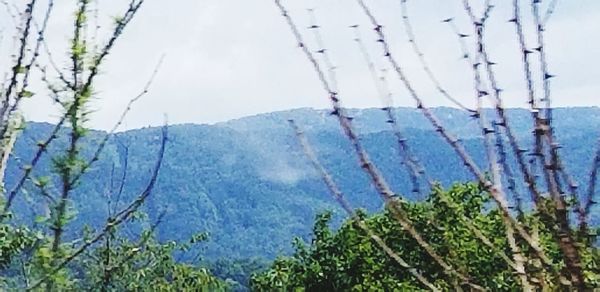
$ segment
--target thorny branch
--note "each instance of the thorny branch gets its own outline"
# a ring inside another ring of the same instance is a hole
[[[596,187],[597,183],[598,171],[600,167],[600,139],[599,139],[594,159],[593,159],[588,186],[587,195],[584,202],[584,217],[587,217],[590,213],[591,209],[594,205],[598,203],[595,199],[596,193]],[[583,221],[579,228],[582,233],[587,233],[588,226],[587,225],[587,221]]]
[[[361,38],[359,27],[356,24],[350,27],[353,28],[355,33],[355,41],[366,63],[380,98],[383,104],[382,111],[384,111],[387,118],[386,123],[390,124],[398,145],[398,152],[401,156],[402,162],[407,170],[413,186],[413,192],[420,193],[419,178],[420,175],[426,175],[425,170],[419,162],[417,157],[413,155],[407,142],[398,124],[394,109],[392,97],[387,86],[387,80],[384,74],[378,77],[377,70],[373,61]]]
[[[291,30],[298,44],[313,67],[319,79],[324,90],[328,93],[333,109],[332,115],[336,116],[341,127],[352,144],[354,150],[358,157],[361,167],[369,176],[373,184],[390,209],[393,216],[400,224],[417,242],[444,270],[448,274],[456,277],[464,283],[470,285],[473,289],[484,290],[481,286],[475,284],[466,276],[460,273],[454,268],[443,260],[423,238],[414,227],[408,218],[399,201],[395,199],[395,195],[392,191],[376,166],[371,161],[367,153],[360,142],[356,133],[352,126],[351,121],[347,116],[344,109],[341,105],[339,100],[338,93],[333,91],[322,70],[319,64],[305,44],[302,37],[288,12],[279,0],[273,0],[282,14]]]
[[[168,139],[168,126],[162,126],[162,136],[160,144],[160,148],[158,152],[158,156],[150,178],[144,190],[126,207],[110,218],[109,217],[101,232],[98,233],[90,239],[85,241],[82,245],[61,261],[49,272],[36,282],[27,288],[26,290],[30,291],[38,287],[47,281],[51,276],[55,274],[76,258],[91,246],[98,242],[118,226],[130,218],[133,213],[137,211],[147,198],[150,196],[158,178],[159,171],[162,165],[165,150]]]
[[[414,52],[417,56],[422,68],[439,93],[443,95],[447,99],[460,108],[468,112],[472,113],[476,112],[474,110],[467,107],[460,102],[447,91],[441,84],[431,69],[426,59],[424,54],[420,48],[417,42],[416,37],[414,33],[413,27],[410,21],[407,4],[407,0],[401,0],[401,9],[405,32],[408,37],[409,42]]]
[[[355,31],[355,39],[361,52],[365,58],[368,67],[379,94],[386,105],[382,110],[386,111],[393,127],[395,128],[395,134],[400,144],[407,147],[400,149],[405,151],[410,164],[405,164],[411,168],[414,173],[419,173],[425,176],[431,189],[436,186],[436,183],[428,176],[424,173],[424,168],[416,156],[412,155],[407,142],[398,129],[396,120],[394,115],[390,113],[392,109],[391,98],[389,92],[384,88],[387,83],[385,76],[377,77],[375,65],[370,56],[362,40],[358,26],[354,25],[352,27]],[[492,250],[500,257],[511,267],[516,270],[514,262],[507,257],[504,252],[500,250],[478,229],[470,222],[470,219],[460,216],[463,222],[478,239]],[[452,202],[448,201],[446,198],[442,197],[442,201],[446,204],[453,210],[458,210],[458,206]]]
[[[28,39],[30,34],[32,21],[33,21],[33,11],[37,0],[30,0],[26,6],[24,15],[25,19],[25,23],[23,31],[20,37],[20,42],[15,64],[12,69],[12,73],[7,88],[3,90],[2,105],[0,108],[0,119],[3,121],[8,118],[6,116],[10,106],[10,100],[14,91],[18,84],[18,77],[23,71],[23,66],[28,45]],[[7,128],[3,125],[0,136],[4,137]]]
[[[440,122],[425,105],[412,86],[400,65],[392,55],[389,46],[383,33],[383,28],[378,22],[364,1],[356,0],[375,28],[374,29],[379,37],[378,41],[382,46],[384,51],[384,55],[397,73],[400,79],[411,96],[417,104],[417,107],[432,124],[434,127],[451,146],[463,161],[467,167],[490,193],[498,205],[503,217],[510,222],[520,235],[537,254],[547,266],[552,267],[552,263],[541,248],[531,237],[520,223],[511,217],[503,190],[497,187],[485,177],[470,155],[466,151],[462,145],[458,143],[457,139],[450,135]]]
[[[119,118],[112,128],[107,132],[99,143],[94,153],[88,162],[84,164],[78,174],[73,177],[71,184],[76,184],[83,174],[97,161],[98,161],[102,152],[110,138],[113,136],[116,131],[122,124],[133,105],[136,102],[148,93],[150,87],[159,71],[162,64],[164,60],[164,54],[158,62],[153,71],[151,76],[140,93],[129,101]]]
[[[344,194],[339,188],[333,179],[333,178],[319,161],[306,136],[293,120],[289,120],[290,124],[306,157],[308,158],[312,165],[319,173],[323,181],[334,198],[350,217],[355,221],[359,228],[363,230],[382,250],[402,267],[408,270],[410,274],[425,286],[434,291],[441,291],[436,287],[415,268],[411,266],[401,257],[395,252],[361,219],[345,198]]]

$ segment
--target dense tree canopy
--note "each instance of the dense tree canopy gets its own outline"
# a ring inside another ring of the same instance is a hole
[[[253,277],[252,288],[258,291],[269,291],[276,287],[283,291],[299,290],[316,291],[388,291],[425,289],[408,272],[389,257],[357,226],[354,220],[346,220],[338,230],[332,230],[329,226],[331,212],[318,215],[314,228],[312,241],[308,244],[296,239],[296,250],[293,256],[278,258],[268,270]],[[513,271],[498,253],[508,253],[510,249],[504,235],[504,226],[497,210],[489,205],[489,195],[476,184],[457,184],[448,190],[436,189],[426,202],[402,203],[410,215],[410,219],[437,251],[461,272],[469,276],[471,281],[495,291],[515,291],[520,289],[520,285]],[[456,283],[468,288],[437,265],[396,222],[387,211],[371,215],[361,213],[360,217],[396,251],[438,287],[444,290],[452,290]],[[558,264],[561,260],[557,246],[553,239],[554,232],[534,216],[530,214],[519,218],[523,222],[527,221],[535,231],[542,245]],[[585,274],[590,287],[600,287],[600,249],[583,243],[581,249],[584,260]],[[460,219],[457,212],[462,214],[493,242],[498,250],[493,250],[481,242]],[[541,268],[534,257],[530,258],[526,269],[533,278]],[[530,280],[551,289],[556,282],[551,277]],[[442,201],[441,196],[457,203],[458,209],[452,209]]]

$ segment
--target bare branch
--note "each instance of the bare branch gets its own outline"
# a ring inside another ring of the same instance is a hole
[[[383,105],[382,109],[385,113],[387,117],[387,122],[391,127],[397,142],[398,148],[398,152],[409,175],[413,186],[413,192],[420,193],[419,178],[420,175],[425,175],[425,170],[419,162],[417,157],[413,155],[407,142],[407,140],[402,133],[396,118],[392,97],[387,86],[387,81],[386,76],[382,73],[380,77],[377,76],[377,70],[373,61],[361,38],[359,27],[355,25],[350,27],[353,28],[355,33],[355,41],[357,44],[360,51],[364,58],[378,93]]]
[[[470,113],[474,113],[475,111],[465,106],[461,103],[448,92],[441,84],[434,74],[429,65],[426,59],[424,54],[418,45],[408,13],[407,0],[400,0],[401,6],[402,17],[406,34],[407,34],[409,41],[414,51],[417,56],[422,68],[439,93],[443,95],[447,99],[460,108]]]
[[[95,78],[99,72],[99,67],[103,62],[106,57],[110,52],[116,42],[122,34],[125,28],[134,17],[138,11],[145,0],[131,0],[128,8],[125,12],[122,17],[117,20],[117,24],[115,28],[111,37],[102,49],[99,54],[94,60],[93,64],[91,66],[89,75],[85,83],[83,84],[82,89],[83,92],[89,90]]]
[[[381,43],[384,53],[390,63],[397,73],[403,84],[417,104],[417,107],[432,124],[434,127],[452,147],[468,168],[478,179],[490,193],[500,208],[502,216],[511,223],[525,241],[531,246],[546,265],[552,267],[552,261],[545,255],[543,250],[533,241],[531,237],[519,222],[512,218],[502,189],[495,187],[484,175],[480,170],[471,157],[466,151],[463,146],[459,144],[457,139],[450,135],[433,114],[423,103],[422,99],[418,95],[412,86],[404,72],[390,52],[390,48],[383,33],[383,27],[379,24],[366,4],[361,0],[356,0],[375,28],[374,29],[379,37],[378,42]]]
[[[12,102],[13,104],[11,105],[7,103],[7,107],[3,117],[0,118],[7,121],[12,119],[18,109],[20,104],[23,99],[34,94],[27,90],[29,85],[29,79],[32,68],[36,62],[41,44],[43,42],[44,36],[47,26],[54,4],[53,0],[49,0],[45,15],[43,19],[42,26],[38,30],[38,35],[36,40],[36,44],[33,50],[32,55],[30,60],[23,68],[19,67],[19,73],[23,75],[21,82],[21,87],[18,91],[16,96]],[[1,129],[0,136],[4,136],[8,128],[8,123],[3,127]],[[29,20],[36,24],[34,19],[33,21],[33,16]],[[10,100],[10,95],[6,97]]]
[[[121,146],[124,150],[123,158],[122,173],[121,177],[119,181],[119,186],[114,203],[114,211],[115,213],[117,208],[118,208],[121,201],[121,198],[127,178],[128,173],[129,151],[129,146],[122,144],[117,138],[117,140]]]
[[[130,218],[132,214],[138,210],[152,192],[157,180],[160,169],[162,165],[167,140],[168,126],[166,125],[162,127],[162,135],[160,147],[157,160],[153,169],[151,177],[144,190],[125,208],[112,217],[108,219],[102,231],[93,236],[91,239],[87,240],[78,248],[53,267],[51,271],[47,273],[39,280],[25,289],[28,291],[35,289],[47,281],[52,276],[57,273],[91,246],[98,242],[110,232],[116,228],[121,224]]]
[[[551,0],[551,1],[547,8],[543,18],[541,22],[542,25],[545,26],[551,17],[554,13],[555,10],[558,3],[558,0]]]
[[[113,136],[117,129],[121,126],[127,115],[131,109],[134,103],[141,99],[142,97],[148,93],[149,89],[158,73],[161,66],[164,60],[164,54],[159,60],[154,69],[151,76],[140,93],[129,101],[122,113],[117,121],[109,131],[105,134],[103,138],[99,143],[94,153],[88,162],[83,165],[81,169],[71,180],[71,184],[75,185],[81,177],[95,162],[99,160],[101,154],[110,138]]]
[[[25,183],[29,178],[33,170],[39,162],[46,151],[52,142],[58,137],[58,133],[61,129],[66,121],[67,117],[66,115],[63,115],[57,124],[53,129],[51,133],[47,139],[37,144],[37,150],[33,157],[31,161],[23,170],[24,170],[23,174],[16,184],[11,190],[8,196],[6,203],[0,216],[0,220],[4,219],[8,211],[9,211],[16,196],[21,190]]]
[[[9,136],[5,138],[0,139],[0,194],[4,194],[4,182],[5,172],[8,165],[8,161],[11,154],[18,135],[19,130],[17,129],[21,127],[22,122],[19,118],[14,121],[8,121],[12,125],[8,125],[9,129]]]
[[[108,287],[113,275],[127,263],[132,260],[134,256],[138,254],[147,243],[150,238],[154,235],[156,229],[163,221],[166,212],[164,211],[159,214],[156,221],[152,224],[148,230],[147,235],[142,235],[140,239],[137,243],[134,248],[132,248],[128,254],[117,263],[112,264],[108,261],[105,262],[104,268],[104,275],[102,281],[101,291],[108,291]],[[109,245],[107,245],[107,255],[110,255]],[[107,237],[107,243],[109,242]]]
[[[496,146],[499,156],[499,162],[502,167],[502,170],[506,178],[508,184],[507,188],[509,192],[513,193],[513,198],[515,201],[515,207],[520,217],[524,216],[524,212],[522,198],[517,189],[516,184],[515,178],[512,170],[509,164],[505,147],[504,139],[502,134],[502,130],[497,123],[492,124],[494,128],[494,132],[496,139]]]
[[[311,163],[314,168],[318,171],[323,181],[334,198],[345,211],[356,223],[384,252],[403,268],[407,269],[409,273],[425,286],[434,291],[441,291],[436,287],[415,268],[411,266],[385,243],[357,214],[346,199],[343,193],[339,188],[331,176],[319,161],[315,153],[301,129],[296,124],[293,120],[289,120],[291,126],[295,133],[299,143],[302,148],[304,153]]]
[[[328,71],[329,82],[331,85],[333,91],[336,92],[338,91],[338,82],[336,72],[337,67],[333,63],[330,56],[329,51],[325,46],[323,39],[320,33],[320,25],[317,24],[317,20],[316,16],[315,9],[308,9],[309,16],[310,20],[310,26],[308,27],[313,33],[314,38],[316,43],[318,47],[317,53],[322,56],[323,61]]]
[[[31,24],[33,20],[33,12],[37,0],[30,0],[27,5],[24,13],[25,23],[23,31],[20,37],[20,42],[15,64],[12,68],[12,73],[7,88],[3,92],[4,97],[0,97],[2,100],[2,105],[0,108],[0,120],[5,121],[10,119],[10,116],[6,116],[10,106],[11,97],[18,84],[18,78],[19,74],[23,73],[23,64],[25,60],[26,51],[31,28]],[[3,125],[0,131],[0,136],[4,137],[6,130],[6,125]]]
[[[323,88],[329,95],[329,99],[332,105],[333,109],[332,115],[336,116],[340,125],[353,147],[362,168],[369,176],[373,184],[390,209],[393,216],[400,224],[417,242],[449,275],[454,275],[462,281],[475,289],[484,290],[479,285],[473,284],[468,277],[460,273],[455,269],[444,261],[422,237],[414,227],[405,212],[399,204],[398,200],[395,199],[395,195],[392,191],[376,166],[371,161],[367,153],[360,142],[356,133],[352,126],[351,119],[348,118],[343,107],[341,106],[338,93],[333,91],[320,66],[309,49],[307,47],[295,24],[280,0],[274,0],[275,4],[280,10],[297,41],[299,46],[311,64],[320,81]]]
[[[477,38],[477,53],[476,62],[472,66],[474,73],[475,87],[477,103],[477,113],[478,119],[484,140],[484,146],[486,150],[492,180],[495,188],[502,190],[502,179],[498,160],[494,146],[494,139],[493,134],[495,130],[489,128],[490,126],[486,121],[486,116],[482,109],[482,99],[489,95],[489,90],[484,89],[479,70],[481,58],[486,59],[483,55],[484,53],[484,44],[483,37],[486,21],[489,17],[491,10],[491,5],[488,3],[485,10],[484,15],[478,23],[473,22],[475,26]],[[514,229],[510,221],[509,216],[504,215],[503,222],[505,226],[505,232],[508,243],[511,250],[512,254],[523,291],[532,291],[533,289],[525,269],[525,265],[527,261],[516,241]],[[506,200],[504,197],[500,199]]]
[[[471,57],[463,38],[452,18],[443,21],[448,23],[455,34],[459,36],[458,39],[463,53],[463,57],[474,70],[482,66],[479,62],[485,62],[486,69],[491,88],[491,95],[495,98],[493,100],[498,118],[496,124],[503,127],[519,166],[526,185],[531,194],[535,206],[540,205],[541,194],[537,187],[535,178],[529,170],[524,154],[526,150],[520,147],[520,144],[512,130],[507,117],[500,95],[502,91],[496,83],[493,68],[495,62],[491,61],[488,56],[485,45],[482,45],[480,55],[484,58],[478,62]],[[468,7],[467,9],[472,21],[475,25],[480,22],[472,13]],[[489,95],[489,90],[485,92]]]
[[[598,141],[598,147],[596,151],[595,156],[593,160],[591,169],[590,174],[590,178],[588,186],[587,195],[584,202],[584,214],[583,212],[584,219],[587,219],[587,217],[590,213],[591,209],[597,202],[595,199],[596,193],[596,188],[598,173],[600,166],[600,138]],[[580,229],[583,233],[587,233],[587,221],[585,220],[580,222]]]

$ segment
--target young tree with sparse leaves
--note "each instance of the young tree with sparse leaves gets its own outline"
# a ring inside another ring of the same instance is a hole
[[[122,195],[128,169],[122,169],[123,176],[110,175],[112,187],[114,179],[120,187],[107,194],[107,216],[100,228],[94,229],[90,227],[80,231],[67,230],[76,213],[77,201],[85,198],[73,196],[79,187],[86,182],[86,175],[100,159],[103,152],[134,103],[146,94],[158,70],[158,65],[148,82],[139,95],[131,99],[112,129],[102,136],[92,135],[88,127],[91,100],[98,98],[96,82],[102,67],[116,43],[120,41],[127,27],[142,7],[144,0],[129,0],[122,14],[114,18],[107,40],[97,40],[97,18],[97,1],[77,0],[71,29],[72,33],[67,54],[69,66],[63,69],[58,66],[45,41],[46,28],[54,7],[54,1],[27,0],[23,7],[3,0],[4,7],[13,18],[16,50],[11,59],[12,64],[0,89],[0,194],[0,290],[48,291],[85,290],[114,291],[146,291],[219,290],[225,287],[224,283],[214,277],[205,269],[175,261],[174,253],[183,252],[204,240],[204,235],[196,236],[186,243],[156,241],[154,231],[160,220],[148,227],[140,208],[151,194],[158,178],[168,138],[167,126],[163,127],[154,143],[159,151],[145,187],[129,202],[115,201],[113,197]],[[20,116],[21,105],[26,98],[46,94],[62,109],[59,120],[45,139],[37,142],[31,158],[10,157],[19,132],[27,125]],[[34,209],[41,206],[45,212],[38,212],[34,225],[23,225],[13,213],[16,202],[24,199]],[[9,162],[20,164],[20,171],[15,182],[9,185],[5,184],[4,173]],[[46,93],[33,93],[30,88],[32,76],[41,76],[39,81],[48,89]],[[125,225],[138,226],[138,235],[123,232]],[[39,166],[44,160],[51,164],[51,171],[45,174]],[[87,222],[92,226],[98,222]]]

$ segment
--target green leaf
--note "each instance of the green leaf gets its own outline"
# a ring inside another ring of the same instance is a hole
[[[22,91],[21,91],[19,95],[22,97],[27,98],[33,97],[36,94],[30,91],[24,90]]]
[[[16,66],[12,69],[18,74],[24,74],[26,72],[26,68],[22,66]]]
[[[44,216],[41,216],[39,215],[35,217],[35,223],[36,223],[40,224],[46,222],[47,220],[48,219]]]

